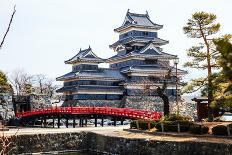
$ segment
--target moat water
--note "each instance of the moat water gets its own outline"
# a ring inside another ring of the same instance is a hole
[[[69,152],[65,153],[58,153],[58,155],[103,155],[103,153],[89,152]]]

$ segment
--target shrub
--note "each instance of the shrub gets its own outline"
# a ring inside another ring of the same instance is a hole
[[[189,127],[191,128],[189,129],[191,133],[196,134],[207,134],[209,130],[209,128],[207,126],[198,124],[193,124]]]
[[[147,130],[148,128],[148,122],[146,121],[140,120],[138,121],[139,125],[139,128],[143,130]],[[131,127],[137,129],[137,125],[136,121],[132,121],[131,123]],[[156,126],[157,122],[155,121],[151,121],[150,123],[150,127],[153,128]]]
[[[223,125],[218,125],[212,128],[212,133],[215,135],[227,135],[228,134],[227,131],[227,127]]]
[[[183,116],[176,114],[171,114],[169,115],[164,117],[163,120],[164,121],[178,121],[176,120],[183,121],[190,121],[191,119],[191,118],[187,116]]]

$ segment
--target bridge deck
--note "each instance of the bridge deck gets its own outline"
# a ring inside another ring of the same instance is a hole
[[[125,108],[103,107],[53,107],[51,108],[42,109],[32,110],[34,111],[18,112],[16,113],[16,117],[22,118],[26,117],[30,117],[39,115],[54,114],[71,114],[75,115],[82,114],[97,114],[104,115],[124,117],[129,119],[133,119],[152,120],[156,120],[160,118],[161,118],[162,114],[161,112],[150,111],[144,110],[135,109]]]

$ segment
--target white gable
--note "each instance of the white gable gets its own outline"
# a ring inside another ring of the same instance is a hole
[[[140,52],[140,53],[144,53],[146,51],[150,49],[152,49],[159,54],[161,54],[161,53],[156,46],[152,43],[151,42],[148,46],[141,51]]]

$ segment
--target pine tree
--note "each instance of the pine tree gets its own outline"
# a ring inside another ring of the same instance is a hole
[[[201,40],[201,42],[199,45],[191,47],[186,54],[193,60],[186,63],[185,62],[185,67],[207,70],[207,77],[206,77],[195,79],[187,85],[185,91],[188,92],[192,92],[198,90],[203,87],[207,85],[208,100],[208,104],[210,105],[213,99],[213,94],[212,73],[212,69],[219,66],[216,64],[216,60],[218,56],[217,51],[215,51],[212,40],[212,35],[217,33],[218,32],[220,28],[220,24],[219,23],[215,23],[216,21],[216,15],[210,13],[202,12],[197,12],[193,14],[191,19],[188,19],[187,25],[183,27],[184,33],[188,35],[187,36],[191,38],[195,38]],[[209,120],[212,120],[212,110],[210,107],[209,114]]]

